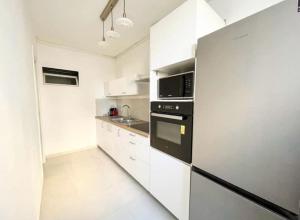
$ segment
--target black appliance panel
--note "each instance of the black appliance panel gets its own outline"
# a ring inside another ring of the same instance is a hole
[[[192,115],[193,111],[193,103],[191,102],[182,103],[168,102],[152,102],[151,105],[151,137],[150,135],[151,146],[159,150],[177,158],[187,163],[191,163],[192,155],[192,139],[193,117]]]
[[[159,79],[158,81],[159,89],[159,98],[164,98],[168,99],[177,98],[179,99],[184,98],[191,98],[193,97],[194,83],[194,72],[188,72],[190,73],[186,73],[167,77]]]

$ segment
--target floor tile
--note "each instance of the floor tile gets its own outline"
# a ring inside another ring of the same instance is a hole
[[[109,157],[99,149],[93,149],[55,158],[49,159],[44,167],[45,175],[42,204],[41,209],[41,220],[174,220],[175,218],[140,185],[128,174]]]

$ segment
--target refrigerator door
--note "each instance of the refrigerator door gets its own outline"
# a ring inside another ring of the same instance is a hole
[[[191,189],[190,212],[190,220],[283,220],[284,218],[279,216],[272,212],[242,197],[203,177],[195,172],[192,172],[191,179]]]
[[[197,52],[197,64],[193,138],[193,165],[224,180],[261,197],[296,214],[299,214],[300,186],[300,48],[300,13],[297,13],[297,0],[288,0],[251,17],[218,31],[199,40]]]

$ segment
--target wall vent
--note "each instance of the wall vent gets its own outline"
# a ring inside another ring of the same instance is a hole
[[[44,84],[64,85],[77,86],[79,86],[79,72],[77,71],[66,70],[62,69],[58,69],[46,67],[43,67],[43,74]]]

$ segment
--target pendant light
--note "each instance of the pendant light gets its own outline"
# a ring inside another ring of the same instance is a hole
[[[102,28],[103,26],[102,31],[102,40],[98,42],[98,46],[103,47],[101,48],[106,47],[109,45],[105,38],[104,34],[105,24],[103,20],[103,23]]]
[[[107,37],[115,39],[120,37],[120,34],[114,30],[113,14],[113,7],[111,7],[111,28],[110,30],[106,32]]]
[[[125,0],[124,0],[124,4],[123,15],[122,17],[117,19],[117,24],[121,26],[130,27],[131,27],[135,24],[134,23],[131,19],[127,18],[126,13],[126,4]]]

